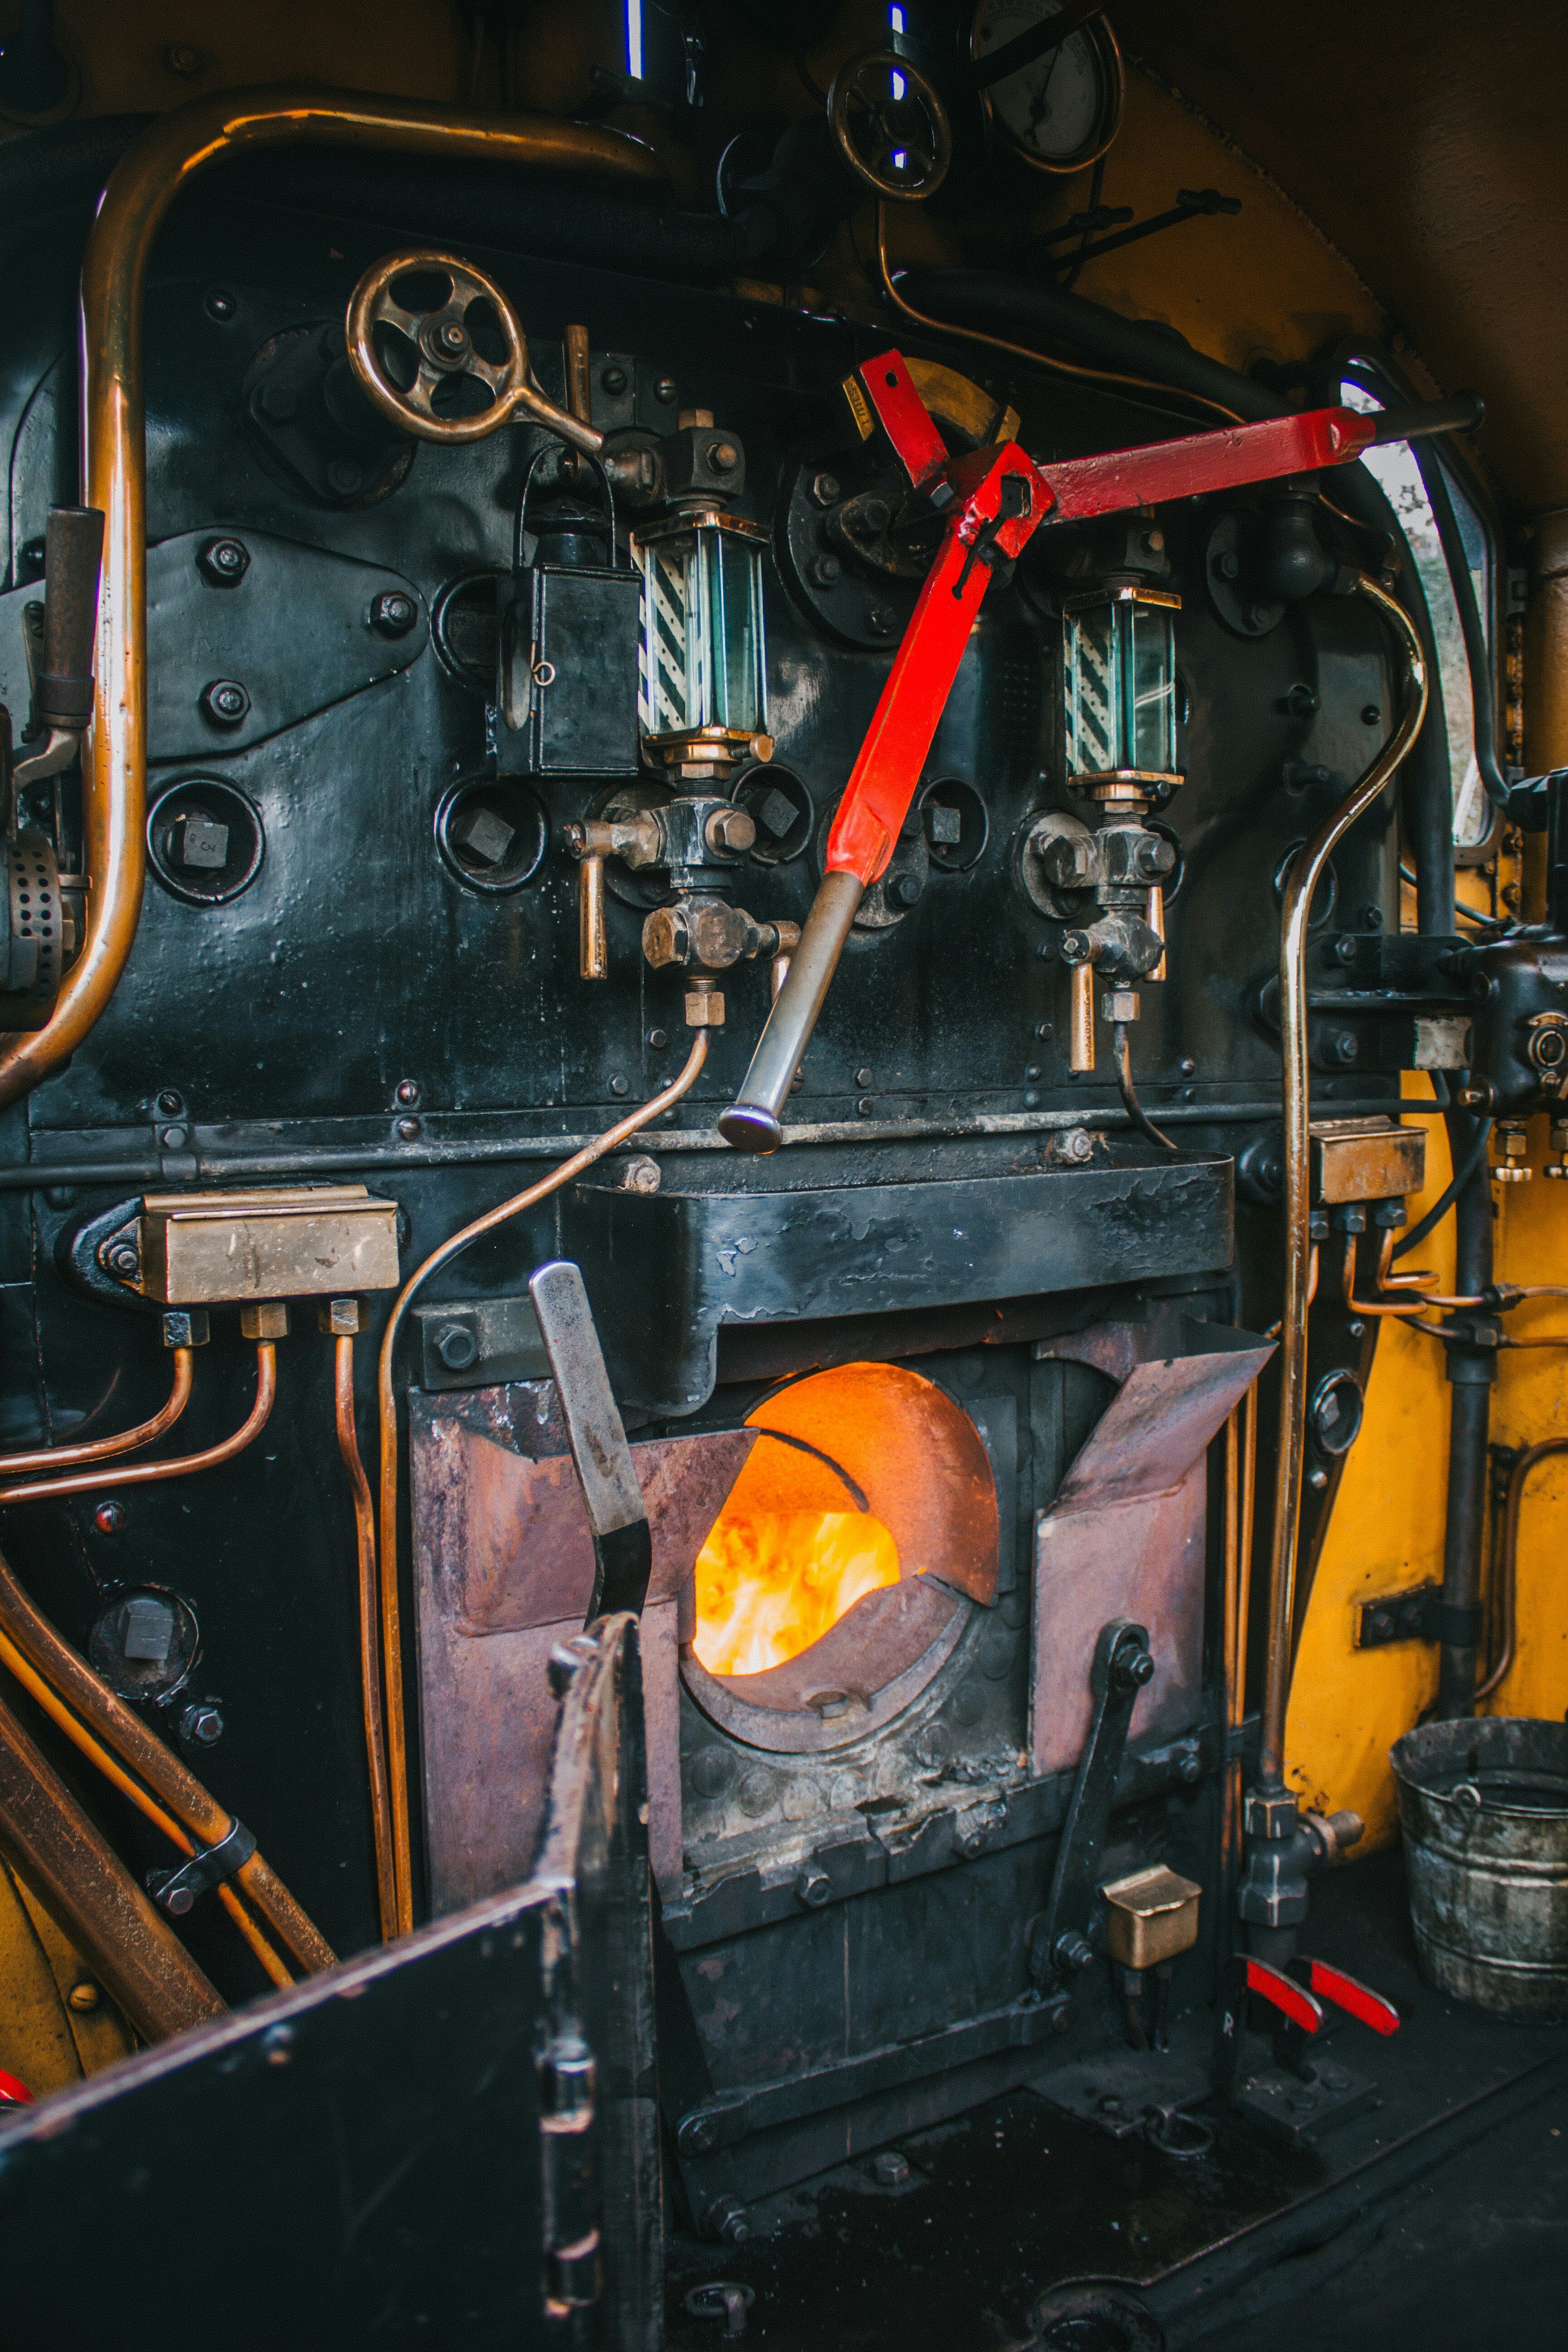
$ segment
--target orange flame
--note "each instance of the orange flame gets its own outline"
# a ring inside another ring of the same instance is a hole
[[[805,1511],[784,1513],[734,1510],[721,1515],[696,1561],[697,1657],[714,1675],[752,1675],[784,1663],[813,1643],[864,1594],[900,1580],[897,1546],[885,1526],[869,1513]]]

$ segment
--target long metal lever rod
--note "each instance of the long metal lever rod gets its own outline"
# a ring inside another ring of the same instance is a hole
[[[623,1611],[639,1614],[646,1600],[651,1570],[651,1535],[632,1457],[610,1382],[581,1270],[571,1261],[552,1261],[537,1269],[529,1286],[564,1419],[571,1452],[593,1533],[597,1568],[585,1622]]]

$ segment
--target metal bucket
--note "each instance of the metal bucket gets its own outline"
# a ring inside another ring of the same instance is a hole
[[[1390,1753],[1398,1785],[1415,1936],[1422,1971],[1439,1990],[1500,2015],[1524,2021],[1568,2012],[1568,1723],[1498,1717],[1430,1723],[1404,1735]]]

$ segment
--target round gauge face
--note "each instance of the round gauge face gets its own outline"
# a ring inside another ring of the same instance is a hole
[[[1121,60],[1110,29],[1100,17],[1069,34],[1062,42],[987,88],[983,94],[990,117],[1003,137],[1027,162],[1052,172],[1073,172],[1095,161],[1112,142],[1120,119],[1122,91]],[[977,64],[1059,14],[1062,0],[980,0],[972,34],[971,56]]]

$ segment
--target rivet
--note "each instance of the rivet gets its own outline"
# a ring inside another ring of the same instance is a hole
[[[405,1117],[395,1120],[395,1130],[398,1139],[408,1142],[417,1139],[423,1131],[421,1119]]]
[[[99,2005],[100,1996],[99,1987],[90,1980],[83,1979],[71,1987],[68,1999],[68,2006],[77,2012],[85,2013],[94,2011]]]
[[[93,1513],[93,1524],[97,1532],[107,1537],[115,1536],[121,1532],[126,1525],[127,1516],[124,1506],[113,1499],[99,1503]]]

